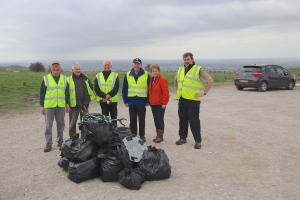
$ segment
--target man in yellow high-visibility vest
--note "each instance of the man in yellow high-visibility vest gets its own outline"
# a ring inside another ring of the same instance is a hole
[[[90,102],[95,99],[94,91],[93,90],[93,86],[91,82],[86,75],[81,72],[80,65],[75,63],[72,67],[72,74],[69,78],[68,76],[69,90],[70,99],[69,120],[69,134],[70,138],[75,138],[77,137],[76,132],[77,121],[80,114],[80,121],[84,115],[88,113],[88,110]]]
[[[103,63],[103,71],[97,74],[94,82],[95,86],[95,92],[97,96],[97,101],[99,101],[101,109],[102,109],[102,114],[106,115],[111,117],[111,119],[116,119],[117,117],[118,112],[117,107],[119,99],[119,93],[118,95],[119,87],[119,80],[118,73],[111,70],[112,66],[112,61],[110,60],[104,60]],[[116,121],[114,124],[116,125]]]
[[[45,124],[46,122],[45,131],[46,147],[44,148],[44,152],[49,152],[52,148],[52,128],[54,119],[55,117],[57,128],[57,147],[61,147],[63,140],[63,132],[65,125],[64,119],[65,113],[65,109],[69,103],[69,91],[68,87],[67,78],[61,72],[60,63],[57,61],[53,61],[51,65],[51,73],[44,76],[40,89],[40,98],[41,112],[45,117]]]
[[[186,140],[188,133],[188,126],[190,125],[191,130],[194,137],[195,142],[194,149],[200,149],[202,140],[201,135],[201,128],[199,115],[200,109],[200,104],[202,99],[209,91],[213,84],[213,80],[207,72],[200,66],[195,64],[194,58],[192,53],[186,52],[188,53],[183,54],[183,58],[184,66],[179,68],[177,74],[175,78],[176,98],[178,101],[179,128],[179,132],[180,140],[176,141],[176,145],[181,145],[187,142]]]
[[[125,106],[129,107],[130,125],[131,132],[135,135],[137,135],[137,117],[139,122],[139,135],[142,140],[146,141],[145,134],[145,123],[146,109],[146,105],[148,105],[148,86],[149,76],[147,72],[142,68],[142,62],[140,58],[135,58],[132,63],[132,69],[125,74],[123,84],[122,95]]]

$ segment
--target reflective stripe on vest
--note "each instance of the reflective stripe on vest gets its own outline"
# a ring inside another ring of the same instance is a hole
[[[106,81],[103,74],[103,72],[101,72],[96,75],[96,76],[100,90],[106,94],[108,94],[114,87],[116,82],[117,76],[118,78],[118,73],[114,72],[111,72]],[[113,102],[117,102],[119,101],[119,97],[118,92],[116,95],[110,98],[110,101]],[[97,101],[99,101],[103,100],[103,98],[98,96],[97,97]]]
[[[136,97],[134,96],[141,97],[147,97],[147,93],[148,83],[147,85],[148,74],[145,70],[145,72],[142,76],[138,77],[137,81],[136,82],[134,76],[130,75],[130,71],[125,75],[127,76],[128,86],[128,97]]]
[[[72,107],[76,107],[77,104],[76,99],[76,92],[74,80],[73,81],[72,74],[69,78],[68,76],[69,89],[70,103],[71,108]],[[87,91],[90,97],[90,100],[94,100],[95,99],[95,95],[93,90],[92,89],[89,84],[88,79],[86,79],[85,82],[87,89]]]
[[[200,78],[199,79],[199,75],[201,68],[201,66],[194,65],[185,75],[185,71],[184,67],[180,67],[178,70],[177,75],[177,80],[178,84],[177,89],[176,99],[179,99],[180,97],[191,100],[200,101],[201,99],[200,97],[196,97],[198,93],[202,91],[203,87],[203,84]]]
[[[44,103],[44,108],[50,108],[61,107],[65,107],[66,104],[65,99],[65,91],[67,84],[67,78],[63,75],[61,73],[59,80],[57,84],[52,75],[53,74],[49,74],[43,77],[46,88],[46,91]]]

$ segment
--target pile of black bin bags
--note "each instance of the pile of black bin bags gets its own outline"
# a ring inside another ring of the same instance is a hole
[[[144,142],[137,137],[133,136],[129,128],[124,126],[120,127],[116,127],[116,122],[112,122],[107,116],[95,113],[85,115],[79,125],[83,138],[74,138],[66,140],[61,147],[61,157],[58,163],[59,166],[68,172],[68,178],[76,183],[79,183],[99,176],[103,182],[117,181],[125,187],[131,189],[136,190],[140,189],[145,180],[158,180],[170,178],[171,173],[171,168],[169,164],[169,160],[164,150],[150,146],[146,146]]]

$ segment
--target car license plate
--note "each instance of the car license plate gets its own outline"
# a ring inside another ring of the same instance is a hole
[[[241,83],[247,83],[249,81],[247,80],[240,80]]]

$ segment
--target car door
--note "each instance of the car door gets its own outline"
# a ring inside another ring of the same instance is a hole
[[[265,67],[265,72],[268,77],[268,87],[270,88],[274,88],[278,87],[278,83],[279,75],[278,75],[276,70],[274,66],[270,65]]]
[[[278,83],[278,87],[286,87],[288,85],[289,77],[289,73],[280,66],[275,66],[275,68],[279,76]]]

